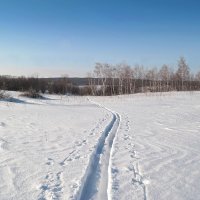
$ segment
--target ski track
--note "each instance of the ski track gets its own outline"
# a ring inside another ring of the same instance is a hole
[[[119,184],[117,179],[118,171],[113,164],[113,155],[118,147],[117,146],[116,138],[117,132],[119,128],[124,130],[125,132],[123,138],[127,145],[129,149],[134,148],[134,145],[130,141],[130,137],[128,132],[130,131],[129,121],[128,117],[124,116],[124,125],[120,128],[121,116],[117,113],[99,104],[88,99],[93,105],[100,107],[106,110],[112,114],[112,119],[106,127],[102,133],[96,145],[90,158],[89,163],[86,169],[85,174],[82,179],[81,184],[77,192],[71,199],[76,200],[86,200],[93,199],[97,200],[106,199],[110,200],[113,199],[118,199],[116,195],[118,191]],[[38,200],[50,200],[62,199],[63,193],[63,185],[62,177],[64,170],[65,165],[73,160],[79,158],[79,147],[86,144],[88,140],[84,139],[83,141],[79,141],[75,142],[73,150],[61,161],[56,163],[53,159],[49,158],[45,164],[49,166],[49,170],[42,185],[40,187],[41,192],[39,196]],[[137,161],[138,159],[137,154],[134,150],[130,150],[130,156],[132,159],[130,163],[127,168],[129,172],[127,178],[131,180],[131,183],[136,191],[137,191],[139,187],[140,199],[142,195],[144,197],[141,199],[147,200],[146,189]],[[55,172],[52,167],[54,165],[58,165],[60,169],[59,171]],[[93,129],[90,135],[94,135],[92,133],[96,129]],[[119,156],[123,159],[124,157],[123,155]],[[143,191],[141,195],[141,190]],[[97,128],[99,127],[97,124]]]
[[[112,198],[112,158],[111,160],[114,143],[118,129],[120,125],[120,115],[103,106],[88,99],[91,103],[108,111],[112,114],[112,118],[111,122],[107,125],[100,138],[99,139],[94,151],[90,158],[89,165],[88,165],[84,176],[82,180],[82,185],[81,185],[77,194],[74,198],[79,200],[100,199],[106,199],[111,200]]]
[[[56,200],[63,199],[64,197],[63,190],[63,186],[64,182],[62,177],[65,170],[65,167],[68,163],[80,158],[79,152],[82,152],[81,148],[85,146],[87,143],[87,139],[89,139],[90,138],[85,138],[82,140],[76,141],[73,145],[73,149],[64,159],[59,162],[57,162],[53,159],[51,158],[47,158],[47,162],[45,163],[48,168],[48,172],[45,176],[43,183],[40,185],[39,190],[40,188],[40,193],[38,197],[38,200]],[[102,143],[100,146],[98,143],[96,150],[98,154],[102,153],[103,149],[103,144],[105,140],[113,126],[113,125],[117,119],[116,115],[113,114],[113,118],[110,124],[107,126],[105,132],[104,130],[105,139],[101,138],[100,139]],[[89,133],[88,137],[90,137],[94,136],[96,132],[99,132],[99,129],[104,121],[106,121],[104,117],[101,121],[100,120],[96,126],[95,124],[95,128],[92,128]],[[112,146],[113,140],[113,138],[110,142],[109,140],[109,146]],[[55,164],[57,169],[58,168],[60,169],[56,171],[55,170]],[[72,187],[73,188],[76,190],[77,184],[75,188],[73,184]],[[74,199],[73,195],[69,198]],[[46,137],[46,142],[48,142],[47,138]],[[83,197],[80,197],[81,200],[83,199]],[[78,197],[74,198],[77,199]]]

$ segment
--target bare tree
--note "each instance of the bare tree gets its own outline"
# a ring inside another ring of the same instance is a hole
[[[88,79],[88,83],[91,93],[93,96],[96,95],[96,94],[97,90],[96,92],[97,88],[95,83],[95,79],[93,74],[89,73],[87,75]]]
[[[164,82],[164,89],[163,87],[164,91],[168,91],[169,90],[169,86],[170,74],[170,70],[168,66],[164,64],[160,70],[160,72],[159,72],[162,82]],[[165,88],[165,84],[166,82],[166,86]]]
[[[144,68],[141,64],[141,66],[139,65],[135,65],[134,70],[135,74],[134,72],[135,76],[135,77],[140,83],[141,81],[141,86],[139,83],[140,87],[139,85],[140,88],[140,91],[143,92],[144,92],[144,86],[145,72]]]
[[[124,80],[123,73],[123,64],[119,64],[118,66],[117,64],[117,72],[118,86],[118,94],[123,94],[123,78]]]
[[[103,94],[101,95],[105,95],[105,78],[103,72],[103,64],[99,63],[96,63],[94,73],[95,76],[98,80],[98,86],[101,86],[102,88],[102,92]]]
[[[198,81],[200,81],[200,71],[196,73],[195,79]]]
[[[178,65],[177,76],[180,81],[181,79],[181,89],[183,92],[184,88],[184,81],[189,80],[190,70],[188,65],[187,65],[184,57],[180,57],[179,62],[178,60]]]
[[[121,69],[121,75],[123,79],[123,80],[122,84],[123,82],[124,93],[127,94],[131,93],[132,89],[132,83],[133,71],[129,65],[125,64],[124,63]]]
[[[200,71],[196,73],[195,80],[196,80],[198,85],[197,88],[199,91],[200,89]]]
[[[146,71],[146,78],[148,81],[149,90],[153,92],[156,92],[157,90],[157,85],[159,77],[158,76],[157,68],[152,68],[154,69],[150,69]]]
[[[111,69],[112,73],[112,95],[115,95],[117,91],[116,90],[116,86],[115,82],[116,84],[117,74],[117,68],[114,66],[112,66],[112,71]]]

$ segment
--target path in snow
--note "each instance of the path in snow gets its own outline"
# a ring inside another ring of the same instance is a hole
[[[89,100],[91,103],[108,111],[112,114],[112,119],[111,121],[106,127],[98,141],[98,142],[92,155],[84,177],[82,181],[82,186],[79,191],[77,195],[76,199],[83,200],[94,199],[98,200],[105,199],[112,199],[111,189],[112,185],[112,163],[111,159],[112,151],[116,134],[120,124],[120,115],[101,105],[96,103]]]

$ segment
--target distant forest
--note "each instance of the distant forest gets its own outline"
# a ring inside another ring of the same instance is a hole
[[[128,94],[144,92],[156,92],[179,91],[196,91],[200,90],[200,71],[195,74],[191,73],[190,69],[183,57],[181,57],[178,62],[176,69],[171,68],[167,65],[163,65],[159,70],[158,68],[148,69],[141,65],[137,65],[133,67],[126,64],[111,65],[97,62],[92,73],[88,73],[88,77],[84,78],[70,78],[66,76],[59,78],[18,77],[6,76],[0,76],[0,90],[25,91],[34,90],[39,93],[60,94],[85,95],[100,95],[98,96],[113,95]]]

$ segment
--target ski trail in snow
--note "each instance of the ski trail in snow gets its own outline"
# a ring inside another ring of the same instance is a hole
[[[90,156],[90,161],[85,173],[85,175],[82,180],[82,184],[80,187],[79,191],[76,196],[75,199],[81,200],[98,199],[106,199],[111,200],[112,198],[112,154],[114,143],[113,145],[120,123],[120,115],[117,113],[99,104],[88,99],[91,103],[108,111],[112,114],[112,119],[111,121],[104,130],[100,138],[99,139],[94,151],[91,157]]]

